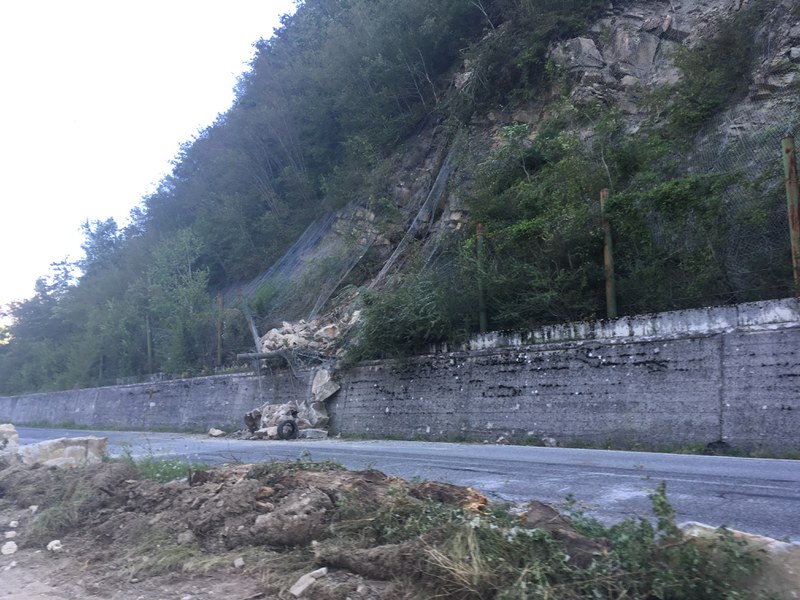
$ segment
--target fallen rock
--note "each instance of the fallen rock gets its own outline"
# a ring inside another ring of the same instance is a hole
[[[236,569],[240,569],[244,567],[245,563],[244,559],[242,557],[238,557],[233,561],[233,565]]]
[[[335,507],[329,495],[314,487],[294,490],[284,497],[272,512],[258,516],[251,530],[256,543],[264,543],[272,546],[285,547],[304,546],[323,534],[328,522],[328,513]]]
[[[60,540],[53,540],[47,544],[46,548],[47,550],[55,553],[63,551],[63,546]]]
[[[0,424],[0,452],[16,452],[19,446],[19,435],[13,424]]]
[[[561,514],[553,508],[543,503],[537,501],[533,501],[528,504],[527,511],[523,518],[525,527],[533,529],[541,529],[550,533],[553,538],[563,544],[566,552],[571,558],[572,562],[583,568],[588,567],[594,559],[595,554],[601,553],[607,550],[607,546],[596,539],[590,538],[577,532]]]
[[[338,337],[340,332],[339,327],[335,324],[329,324],[317,330],[314,335],[314,339],[326,340],[330,340],[334,339]]]
[[[9,541],[4,544],[0,549],[0,554],[5,555],[10,555],[16,553],[17,549],[17,545],[14,541]]]
[[[327,439],[328,435],[327,430],[321,429],[308,428],[306,429],[300,429],[298,433],[298,439],[310,439],[314,440]]]
[[[62,438],[21,446],[18,451],[18,455],[24,465],[40,464],[45,466],[62,467],[73,467],[101,463],[106,454],[108,442],[107,438],[90,437]]]
[[[760,558],[760,571],[743,583],[748,590],[763,592],[780,600],[796,600],[800,595],[800,544],[783,542],[770,538],[734,530],[728,530],[735,538],[746,542],[745,548]],[[719,532],[717,528],[697,522],[688,522],[678,525],[685,536],[702,541],[713,541],[718,539]]]
[[[226,432],[222,430],[215,428],[210,428],[207,434],[211,437],[221,437],[226,435]]]
[[[323,567],[314,571],[301,576],[295,584],[289,590],[292,595],[296,597],[302,596],[308,588],[314,584],[318,579],[327,575],[328,571],[326,567]]]
[[[316,373],[312,383],[312,390],[313,402],[318,403],[323,402],[340,390],[341,385],[333,380],[330,370],[326,369],[319,369]]]

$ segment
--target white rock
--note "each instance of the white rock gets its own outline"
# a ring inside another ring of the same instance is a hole
[[[87,436],[78,438],[63,438],[26,445],[19,448],[18,454],[25,465],[40,464],[48,466],[65,467],[86,464],[99,464],[105,456],[108,442],[107,438]]]
[[[8,525],[11,528],[15,528],[19,526],[19,522],[15,520],[11,521],[10,521]]]
[[[63,546],[60,540],[53,540],[47,544],[46,549],[52,552],[60,552],[63,550]]]
[[[10,541],[4,544],[0,549],[0,554],[5,555],[9,555],[14,554],[17,550],[17,543]]]
[[[245,562],[243,558],[241,557],[237,557],[233,562],[233,566],[238,569],[242,568],[244,566]]]
[[[189,530],[178,533],[177,540],[179,544],[188,544],[194,542],[196,538],[194,533]]]
[[[316,331],[314,337],[318,339],[326,339],[330,340],[338,337],[339,333],[339,329],[337,325],[333,324],[330,324],[323,327]]]
[[[5,539],[11,539],[16,537],[17,536],[17,532],[15,531],[6,531],[4,535]]]
[[[311,428],[307,429],[300,429],[298,433],[298,439],[327,439],[328,435],[327,431],[323,429],[318,429]]]
[[[326,575],[327,575],[327,568],[323,567],[310,573],[303,575],[298,580],[289,590],[292,595],[296,597],[302,596],[309,587],[314,584],[316,580]]]
[[[15,452],[18,447],[19,436],[13,424],[0,424],[0,451],[5,450],[11,452]]]
[[[35,514],[38,510],[39,506],[37,505],[32,505],[28,507],[28,510],[32,513],[30,514]]]
[[[210,428],[207,434],[211,437],[221,437],[225,435],[225,431],[215,428]]]

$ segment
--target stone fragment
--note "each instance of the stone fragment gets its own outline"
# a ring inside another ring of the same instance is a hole
[[[334,324],[330,324],[321,328],[315,332],[314,336],[316,339],[329,340],[336,338],[339,334],[339,327]]]
[[[561,44],[553,51],[552,56],[554,61],[558,66],[572,70],[583,71],[587,69],[598,69],[605,66],[605,61],[591,38],[574,38]]]
[[[12,530],[13,531],[6,531],[4,535],[5,539],[11,539],[16,537],[17,536],[17,532]]]
[[[8,526],[11,528],[15,528],[19,526],[19,522],[17,520],[13,520],[9,522]]]
[[[0,424],[0,452],[6,451],[9,452],[16,452],[19,446],[19,435],[13,424]]]
[[[627,88],[631,88],[635,87],[640,84],[640,79],[632,75],[625,75],[621,80],[621,85]]]
[[[334,381],[330,370],[326,369],[320,369],[317,372],[312,383],[312,395],[314,399],[314,402],[323,402],[329,398],[341,388],[340,384]]]
[[[105,456],[108,442],[107,438],[89,436],[76,438],[63,438],[26,445],[19,448],[18,454],[24,465],[42,464],[46,466],[63,467],[73,467],[88,464],[99,464]]]
[[[267,514],[258,515],[251,530],[254,543],[285,547],[304,546],[324,532],[328,522],[328,512],[333,509],[332,499],[324,492],[314,487],[305,489],[295,489],[282,499],[273,511]]]
[[[796,600],[798,596],[796,591],[800,589],[800,544],[784,542],[770,538],[734,530],[729,530],[735,539],[744,542],[743,550],[751,553],[758,558],[760,565],[758,573],[747,581],[745,588],[750,591],[763,593],[780,600]],[[695,522],[686,522],[678,526],[687,538],[716,541],[719,537],[719,530],[709,525]]]
[[[302,596],[308,588],[314,584],[316,580],[327,575],[327,567],[323,567],[314,571],[301,576],[295,584],[289,590],[292,595],[296,597]]]
[[[314,440],[327,439],[328,435],[327,430],[321,429],[310,428],[306,429],[300,429],[298,435],[298,439],[310,439]]]
[[[541,440],[545,447],[558,447],[558,442],[556,438],[550,437],[542,437]]]
[[[245,563],[244,559],[241,557],[237,557],[233,562],[233,566],[238,569],[240,569],[244,567]]]
[[[188,530],[182,532],[178,534],[177,538],[178,544],[188,544],[194,542],[196,538],[194,533]]]
[[[53,540],[47,544],[46,548],[47,550],[55,553],[63,551],[63,546],[60,540]]]
[[[795,47],[790,49],[789,57],[792,62],[800,62],[800,47]]]
[[[4,544],[0,549],[0,554],[5,555],[10,555],[16,553],[17,549],[17,545],[14,541],[9,541]]]
[[[210,428],[207,434],[211,437],[221,437],[225,435],[225,431],[215,428]]]
[[[647,33],[635,33],[619,30],[615,35],[612,42],[605,51],[605,57],[609,62],[614,64],[614,68],[621,73],[638,77],[644,76],[652,70],[657,50],[660,42],[658,37]]]

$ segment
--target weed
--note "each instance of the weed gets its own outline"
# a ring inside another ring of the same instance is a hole
[[[246,476],[249,479],[257,479],[269,484],[277,481],[286,475],[292,472],[303,471],[318,471],[327,472],[345,469],[338,461],[332,460],[315,461],[307,450],[303,450],[296,460],[292,461],[279,461],[275,460],[268,462],[255,465],[249,470]]]
[[[191,471],[206,469],[208,465],[200,463],[190,463],[177,459],[160,458],[154,455],[153,451],[149,449],[144,458],[139,459],[135,459],[132,454],[129,446],[123,446],[122,456],[121,460],[133,466],[143,479],[165,482],[172,481],[179,478],[188,476]]]
[[[717,539],[701,543],[685,538],[674,522],[675,511],[667,500],[665,486],[662,482],[651,495],[654,523],[647,519],[629,519],[609,528],[575,510],[573,497],[567,499],[569,520],[579,533],[590,538],[605,538],[608,550],[596,554],[590,565],[582,567],[574,563],[564,547],[546,531],[521,527],[506,519],[499,521],[495,515],[483,515],[454,526],[447,541],[428,550],[433,587],[441,597],[477,599],[496,598],[511,600],[533,598],[654,598],[665,599],[748,598],[761,596],[744,591],[743,584],[758,569],[759,559],[725,529],[720,529]]]

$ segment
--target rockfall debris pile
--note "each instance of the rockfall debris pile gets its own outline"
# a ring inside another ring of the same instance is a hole
[[[341,340],[361,318],[361,312],[356,310],[337,319],[329,317],[325,319],[307,321],[301,320],[296,323],[283,322],[281,327],[271,329],[261,337],[261,351],[265,353],[289,349],[305,351],[309,353],[330,357],[341,355]]]
[[[244,419],[246,430],[243,437],[251,439],[323,439],[327,437],[327,428],[330,419],[326,402],[340,390],[341,386],[336,382],[330,369],[321,368],[315,372],[311,385],[309,399],[299,406],[292,403],[276,404],[267,403],[246,413]]]

